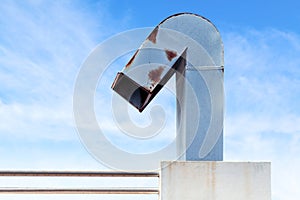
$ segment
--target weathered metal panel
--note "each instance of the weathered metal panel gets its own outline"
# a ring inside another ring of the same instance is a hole
[[[136,53],[126,66],[124,71],[118,73],[112,85],[112,89],[116,92],[141,112],[142,112],[151,101],[158,93],[166,83],[167,83],[174,73],[178,72],[181,73],[184,71],[186,64],[186,48],[181,54],[178,58],[177,55],[174,51],[165,50],[166,55],[166,59],[170,60],[171,67],[167,67],[162,65],[163,64],[156,63],[141,67],[141,65],[145,65],[144,63],[145,61],[136,61],[135,57],[137,57],[137,60],[142,56],[135,56],[144,51],[139,49]],[[151,55],[151,52],[147,49],[144,55]],[[149,78],[145,79],[145,74]],[[171,62],[174,59],[175,62]],[[131,70],[128,72],[128,68]],[[177,57],[176,59],[173,58]]]
[[[183,80],[180,80],[178,75],[176,93],[178,102],[177,107],[177,155],[183,160],[211,160],[209,161],[223,160],[223,122],[224,116],[223,112],[224,108],[224,75],[224,58],[223,45],[220,34],[214,25],[207,19],[198,15],[186,13],[171,16],[160,24],[160,28],[171,29],[175,32],[181,32],[180,36],[176,35],[177,38],[183,38],[178,40],[178,43],[184,43],[188,49],[187,52],[187,65]]]
[[[224,88],[223,84],[224,80],[224,58],[223,45],[219,31],[216,28],[210,21],[203,17],[195,14],[187,13],[180,13],[169,17],[161,22],[149,35],[124,68],[122,72],[128,78],[128,83],[115,81],[114,83],[120,83],[116,91],[127,100],[142,112],[149,103],[164,85],[161,80],[169,80],[164,78],[180,58],[183,52],[185,52],[186,68],[176,76],[177,116],[177,156],[184,160],[223,160],[223,146]],[[136,92],[132,92],[132,86],[137,85]],[[112,88],[116,88],[117,84],[113,84]],[[126,85],[131,85],[129,90]]]

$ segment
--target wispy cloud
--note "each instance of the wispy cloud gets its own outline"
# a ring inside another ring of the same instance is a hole
[[[227,110],[225,121],[225,158],[231,160],[272,160],[272,183],[273,199],[297,199],[300,195],[296,187],[300,183],[295,179],[299,180],[300,174],[295,166],[299,166],[300,140],[300,109],[299,105],[300,91],[300,61],[299,57],[300,51],[299,47],[300,43],[300,37],[296,34],[273,29],[261,31],[253,30],[248,30],[243,33],[228,33],[224,34],[226,62],[225,81]]]
[[[18,135],[24,137],[43,138],[66,138],[69,133],[69,137],[73,138],[74,130],[72,115],[72,96],[74,84],[80,65],[89,52],[99,41],[96,40],[95,34],[97,27],[102,26],[101,20],[94,18],[76,2],[68,1],[61,2],[55,1],[46,2],[42,1],[23,2],[17,1],[8,1],[0,5],[1,18],[0,45],[0,79],[1,83],[0,90],[0,106],[1,118],[0,134]],[[98,39],[101,38],[101,33],[98,33]],[[49,134],[52,132],[56,132],[56,134]],[[63,137],[58,135],[66,135]]]
[[[25,95],[21,96],[20,100],[23,101],[30,98],[42,101],[53,99],[53,97],[65,97],[65,90],[71,91],[73,81],[80,64],[86,54],[96,43],[89,32],[93,31],[91,24],[87,24],[84,20],[85,18],[84,14],[74,12],[72,8],[74,6],[68,3],[60,4],[54,2],[45,4],[35,5],[23,3],[15,3],[9,0],[8,4],[1,4],[1,13],[4,16],[1,21],[1,61],[2,77],[5,78],[5,88],[18,95],[22,90],[26,91]],[[14,97],[14,100],[19,99]]]

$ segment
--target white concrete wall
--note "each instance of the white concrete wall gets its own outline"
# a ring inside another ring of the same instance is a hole
[[[270,172],[271,164],[268,162],[221,162],[199,161],[189,161],[191,162],[177,161],[173,162],[165,161],[161,163],[160,192],[160,199],[163,200],[271,200],[271,177]]]

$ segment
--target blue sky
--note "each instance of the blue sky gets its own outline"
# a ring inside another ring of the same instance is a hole
[[[204,16],[212,21],[218,28],[222,36],[225,49],[225,83],[226,105],[224,151],[224,159],[244,161],[267,160],[272,162],[272,194],[274,200],[299,199],[300,171],[300,108],[299,104],[300,94],[300,26],[299,2],[295,0],[277,1],[202,1],[156,0],[151,2],[130,0],[76,1],[1,1],[0,10],[0,169],[48,169],[57,170],[68,169],[72,170],[107,169],[92,158],[82,145],[75,128],[72,107],[73,88],[82,62],[97,45],[117,33],[131,29],[145,27],[152,27],[168,16],[180,12],[193,12]]]

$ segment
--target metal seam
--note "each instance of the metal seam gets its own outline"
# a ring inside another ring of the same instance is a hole
[[[223,70],[224,68],[224,66],[188,66],[187,65],[186,70],[193,71],[199,71],[214,70]]]

